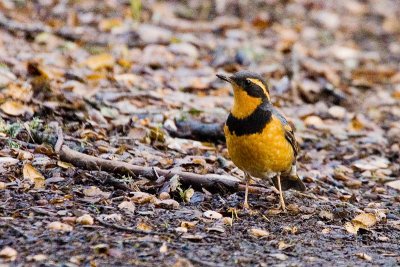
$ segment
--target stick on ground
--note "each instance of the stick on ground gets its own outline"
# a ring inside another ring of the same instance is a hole
[[[74,150],[63,144],[60,151],[60,158],[61,160],[72,164],[77,167],[88,170],[104,171],[116,174],[125,175],[131,175],[137,177],[141,176],[151,180],[156,180],[155,171],[160,175],[169,178],[175,175],[178,175],[183,183],[209,188],[218,188],[218,184],[230,189],[244,191],[244,185],[240,183],[240,179],[232,176],[212,174],[208,174],[202,175],[193,173],[174,170],[166,170],[154,167],[146,167],[129,164],[129,163],[112,160],[101,159],[96,157],[84,154]],[[270,191],[265,188],[254,186],[249,186],[249,192],[259,194],[269,193]]]

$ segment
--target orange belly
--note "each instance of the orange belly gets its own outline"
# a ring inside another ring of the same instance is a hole
[[[231,134],[226,125],[224,128],[228,150],[230,156],[235,165],[244,171],[255,177],[264,178],[271,174],[285,172],[290,170],[294,159],[294,153],[290,143],[286,140],[283,127],[279,120],[273,116],[271,120],[266,126],[262,132],[249,135],[238,136]]]

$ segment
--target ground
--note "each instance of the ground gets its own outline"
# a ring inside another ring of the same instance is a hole
[[[400,7],[396,0],[284,1],[142,1],[61,1],[0,1],[0,252],[0,266],[265,266],[269,265],[298,266],[334,265],[339,266],[397,266],[400,262],[400,140],[400,27],[398,22]],[[249,202],[252,210],[243,210],[243,187],[187,182],[183,176],[158,175],[163,171],[195,173],[202,177],[209,173],[240,178],[244,175],[230,160],[221,129],[232,104],[231,87],[215,77],[216,73],[230,73],[244,69],[259,73],[268,81],[273,102],[296,127],[296,136],[301,148],[297,167],[307,187],[307,192],[286,191],[285,195],[288,212],[278,210],[278,194],[265,182],[255,180]],[[124,168],[103,167],[104,161],[91,164],[84,155],[94,156],[88,160],[100,159],[148,167],[146,172],[126,172]],[[82,153],[74,161],[64,155],[66,146]]]

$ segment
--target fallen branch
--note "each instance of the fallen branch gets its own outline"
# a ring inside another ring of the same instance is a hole
[[[187,138],[195,140],[205,141],[218,142],[225,142],[225,137],[223,131],[223,123],[203,123],[199,121],[193,120],[188,120],[186,121],[176,121],[175,123],[178,129],[177,131],[170,131],[170,134],[175,137],[183,138]]]
[[[93,156],[87,155],[71,149],[67,146],[63,145],[60,151],[60,158],[61,160],[72,164],[77,167],[88,170],[103,171],[121,175],[130,175],[136,177],[144,177],[150,180],[156,180],[155,170],[160,175],[169,178],[175,175],[179,175],[181,183],[183,183],[206,188],[218,188],[219,185],[229,189],[239,191],[244,191],[245,189],[244,185],[240,183],[240,179],[235,177],[226,175],[208,174],[202,175],[188,172],[173,170],[166,170],[155,167],[146,167],[129,164],[129,163],[112,160],[101,159]],[[262,187],[254,186],[250,186],[249,190],[251,193],[260,194],[270,193],[270,190]]]

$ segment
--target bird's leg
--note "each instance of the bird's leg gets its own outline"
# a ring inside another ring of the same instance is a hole
[[[250,175],[247,173],[245,173],[245,183],[246,181],[245,190],[245,196],[243,205],[244,209],[249,209],[250,207],[248,203],[248,191],[249,183],[251,179]]]
[[[280,175],[277,176],[278,186],[280,198],[280,206],[284,212],[285,210],[286,212],[286,208],[284,200],[283,193],[281,186],[281,182]]]

